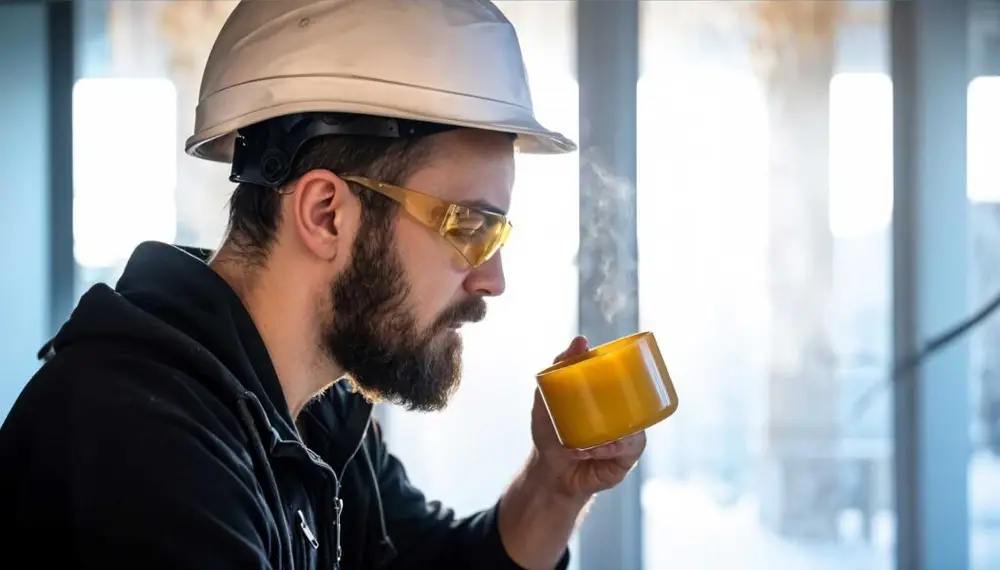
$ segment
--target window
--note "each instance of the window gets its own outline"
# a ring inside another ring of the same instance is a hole
[[[835,238],[849,238],[885,231],[891,222],[893,197],[892,82],[886,73],[839,73],[833,77],[830,87],[830,227]]]
[[[859,413],[855,405],[869,387],[884,382],[888,365],[890,224],[892,204],[891,85],[885,73],[859,72],[855,68],[883,69],[881,52],[857,54],[821,37],[839,25],[828,21],[813,38],[788,37],[769,27],[781,20],[748,4],[648,2],[643,6],[642,75],[639,87],[638,243],[641,328],[656,332],[682,402],[676,415],[650,431],[643,488],[644,569],[701,568],[889,569],[895,548],[891,464],[891,430],[888,393],[880,393]],[[771,3],[766,9],[789,10],[783,17],[796,18],[803,3]],[[811,64],[794,67],[806,47],[798,42],[821,42],[807,47]],[[741,37],[758,39],[755,52]],[[853,37],[840,27],[835,35]]]
[[[192,131],[202,67],[216,35],[236,2],[225,0],[186,2],[164,0],[145,2],[82,2],[77,5],[83,78],[75,89],[74,178],[75,247],[77,260],[76,292],[78,296],[96,282],[115,283],[132,248],[141,240],[154,239],[194,246],[217,247],[225,228],[226,202],[233,186],[228,180],[229,166],[190,158],[183,152],[183,141]]]
[[[147,240],[173,241],[175,236],[176,145],[176,94],[173,84],[167,79],[85,78],[77,82],[73,91],[74,215],[74,256],[83,273],[121,267],[138,243]]]
[[[1000,107],[996,105],[1000,91],[1000,76],[984,76],[973,79],[969,86],[968,101],[968,198],[975,203],[1000,203],[1000,163],[996,159],[1000,150]]]
[[[970,557],[973,570],[984,570],[1000,566],[1000,350],[996,350],[1000,339],[1000,320],[992,315],[972,336],[970,373],[971,401],[970,428],[972,450],[969,466]],[[969,220],[972,239],[971,271],[972,305],[977,307],[992,300],[1000,291],[1000,200],[1000,119],[997,103],[1000,98],[1000,76],[976,77],[968,87],[968,195],[970,202]]]

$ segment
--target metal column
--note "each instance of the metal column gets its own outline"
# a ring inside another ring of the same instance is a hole
[[[579,313],[580,331],[595,345],[635,331],[638,326],[636,256],[636,93],[638,77],[638,31],[639,9],[638,0],[577,0],[577,60],[580,124],[580,190]],[[640,495],[641,476],[637,470],[617,488],[599,496],[581,530],[578,558],[581,570],[640,570],[642,563],[642,535]]]
[[[73,88],[77,78],[76,43],[76,2],[47,2],[47,6],[49,145],[49,217],[49,327],[53,336],[71,313],[75,299],[75,267],[73,225]]]
[[[968,0],[892,0],[891,5],[891,65],[894,87],[893,329],[896,359],[909,355],[930,336],[961,319],[969,311],[967,289],[968,256],[966,174]],[[935,356],[919,368],[897,378],[895,389],[895,468],[898,565],[899,570],[961,570],[969,567],[967,476],[969,452],[968,344],[962,341]]]

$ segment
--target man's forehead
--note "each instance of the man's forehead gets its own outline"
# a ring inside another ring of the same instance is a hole
[[[429,161],[411,175],[407,184],[416,190],[449,201],[488,211],[505,213],[509,207],[514,179],[514,156],[513,143],[507,135],[463,130],[439,135]]]

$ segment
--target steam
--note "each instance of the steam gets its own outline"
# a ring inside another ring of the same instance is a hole
[[[592,299],[607,324],[612,325],[624,310],[637,304],[637,299],[630,292],[636,290],[637,262],[633,233],[627,229],[634,228],[635,213],[631,207],[635,193],[635,186],[627,180],[610,172],[592,152],[581,156],[581,202],[587,205],[583,211],[587,223],[581,237],[581,250],[587,253],[578,257],[579,268],[586,281],[592,284],[594,293]]]

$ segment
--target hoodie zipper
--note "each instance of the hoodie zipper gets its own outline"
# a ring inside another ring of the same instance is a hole
[[[342,551],[340,536],[340,515],[343,503],[339,496],[340,490],[340,478],[334,469],[296,438],[295,440],[279,439],[272,452],[276,455],[289,455],[287,451],[279,453],[279,446],[294,448],[304,454],[312,463],[318,467],[332,479],[334,490],[334,514],[333,519],[334,527],[327,534],[335,533],[333,538],[335,560],[332,566],[333,570],[339,570]],[[252,401],[260,417],[264,418],[264,423],[273,431],[262,405],[256,395],[249,391],[244,391],[244,397]],[[248,409],[243,408],[246,412],[246,421],[250,423],[249,427],[260,446],[260,451],[264,452],[263,445],[258,432]],[[302,528],[310,542],[318,549],[318,540],[302,519]],[[277,488],[277,484],[272,475],[266,455],[262,459],[268,463],[267,473],[271,480],[269,484]],[[275,506],[279,513],[284,512],[280,504]],[[282,523],[285,517],[281,514]]]
[[[319,549],[319,542],[310,528],[304,514],[300,509],[297,513],[299,519],[300,527],[309,542],[314,549]]]
[[[279,444],[293,446],[299,450],[333,479],[334,495],[332,502],[333,511],[333,527],[328,533],[334,546],[334,559],[333,570],[339,570],[343,552],[341,534],[341,522],[344,503],[340,496],[341,482],[347,468],[359,452],[363,451],[376,496],[383,541],[389,548],[394,550],[388,536],[384,516],[384,511],[378,486],[378,481],[369,455],[364,447],[364,443],[371,425],[373,409],[369,408],[365,424],[354,450],[344,463],[340,473],[336,472],[332,467],[313,452],[299,439],[291,440],[279,439]],[[267,424],[273,431],[262,405],[256,395],[249,391],[245,391],[245,397],[253,402],[258,412]],[[307,538],[314,547],[318,549],[318,540],[302,519],[300,522]],[[271,474],[272,482],[276,487],[276,482]],[[256,432],[255,426],[250,427]],[[259,435],[255,434],[260,442]],[[247,420],[253,419],[247,416]]]

